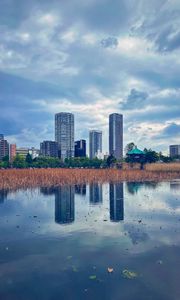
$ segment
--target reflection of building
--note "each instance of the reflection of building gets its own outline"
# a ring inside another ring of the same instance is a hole
[[[86,195],[86,184],[82,184],[84,185],[75,185],[75,193],[78,194],[82,195]]]
[[[98,183],[91,183],[89,187],[89,200],[91,205],[101,204],[102,202],[102,184]]]
[[[109,190],[110,200],[110,220],[114,222],[118,222],[119,221],[124,220],[124,198],[123,183],[119,183],[115,184],[111,183],[110,186]]]
[[[98,153],[102,153],[102,131],[92,130],[89,133],[89,153],[90,159],[92,159],[96,157]]]
[[[55,195],[57,188],[53,187],[41,187],[40,190],[41,193],[45,196]]]
[[[61,159],[69,158],[74,157],[74,115],[70,113],[67,113],[63,112],[61,113],[57,113],[55,116],[55,140],[58,144],[60,152],[60,155]]]
[[[123,155],[123,116],[122,114],[114,113],[109,116],[109,154],[114,156],[117,159],[122,159]]]
[[[78,140],[80,141],[76,141],[75,144],[75,157],[86,157],[86,140]]]
[[[173,157],[171,158],[176,157],[180,157],[180,145],[170,145],[169,147],[170,157]]]
[[[40,145],[40,155],[46,157],[58,157],[58,143],[54,141],[43,141]]]
[[[0,203],[3,203],[6,198],[7,198],[8,192],[7,190],[0,190]]]
[[[58,187],[55,191],[55,222],[61,224],[68,224],[74,222],[75,218],[75,213],[74,194],[74,187],[70,186],[60,186],[62,187]]]

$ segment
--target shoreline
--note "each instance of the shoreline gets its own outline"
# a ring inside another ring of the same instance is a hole
[[[45,187],[53,187],[67,185],[76,185],[87,184],[95,182],[104,183],[110,182],[114,183],[126,181],[127,182],[148,182],[152,181],[156,182],[173,180],[180,179],[180,170],[152,170],[134,170],[102,169],[8,169],[6,170],[0,170],[0,190],[7,190],[11,191],[15,190],[32,188]]]

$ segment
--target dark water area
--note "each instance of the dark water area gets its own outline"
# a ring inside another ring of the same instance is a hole
[[[157,300],[180,300],[180,294],[180,180],[170,182],[154,183],[136,183],[100,184],[96,183],[88,185],[56,187],[14,192],[0,191],[0,299],[20,299],[75,299],[136,300]]]

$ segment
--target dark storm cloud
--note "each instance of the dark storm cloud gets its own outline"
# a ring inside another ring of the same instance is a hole
[[[135,90],[137,89],[131,89],[130,93],[127,98],[125,102],[121,104],[122,109],[127,110],[135,109],[140,108],[146,104],[146,101],[148,97],[148,94],[146,92]]]
[[[86,120],[86,124],[91,124],[92,117],[87,112],[84,116],[85,105],[95,105],[102,102],[106,110],[105,99],[111,102],[112,110],[124,111],[126,121],[130,120],[138,125],[143,122],[154,123],[158,122],[174,123],[179,117],[179,94],[178,89],[180,85],[179,48],[179,16],[180,4],[175,0],[170,1],[162,0],[145,1],[141,0],[101,0],[97,1],[93,0],[82,1],[74,0],[33,0],[29,1],[19,0],[18,5],[16,0],[2,0],[0,11],[0,99],[2,117],[0,121],[0,130],[10,135],[16,135],[17,141],[21,141],[22,136],[26,140],[26,132],[34,137],[39,133],[38,138],[46,138],[46,134],[53,137],[53,121],[57,106],[66,99],[67,104],[64,109],[75,109],[80,114],[77,118],[77,129],[80,135],[88,135],[88,129],[82,129],[83,115]],[[94,125],[105,124],[104,118],[98,108],[94,113]],[[170,89],[170,94],[165,96],[160,94],[166,89]],[[128,127],[125,123],[125,137]],[[121,99],[121,105],[117,106]]]
[[[176,136],[180,136],[180,125],[175,123],[172,123],[168,125],[162,132],[162,136],[167,137]]]

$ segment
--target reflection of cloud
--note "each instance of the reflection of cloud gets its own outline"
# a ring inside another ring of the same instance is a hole
[[[102,39],[101,42],[102,47],[107,48],[116,48],[118,45],[118,39],[114,37],[107,37],[109,38]]]
[[[148,234],[141,229],[138,228],[136,224],[136,226],[131,224],[128,224],[124,226],[125,230],[128,231],[128,234],[131,239],[133,244],[139,244],[137,243],[141,242],[143,243],[148,241],[149,239],[149,238]]]

